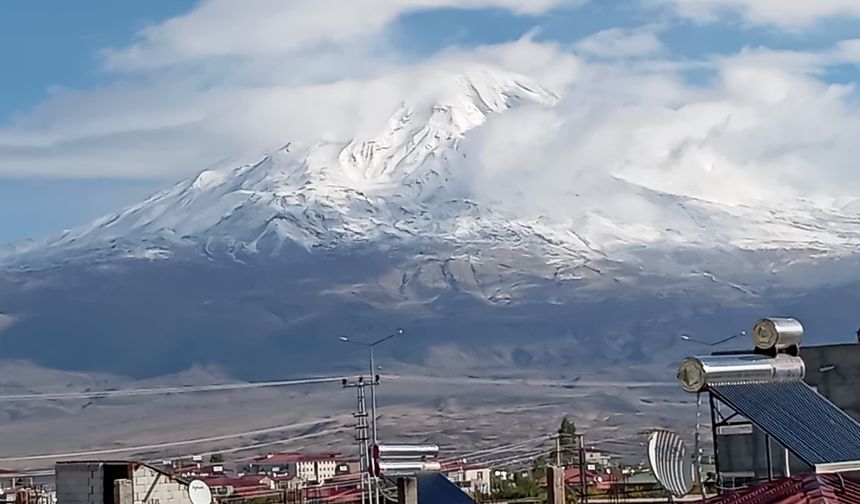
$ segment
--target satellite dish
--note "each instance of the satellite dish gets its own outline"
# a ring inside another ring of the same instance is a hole
[[[648,459],[653,473],[661,485],[675,497],[683,497],[692,491],[694,480],[694,470],[692,460],[688,453],[685,443],[676,433],[665,430],[656,430],[649,435],[648,444]]]
[[[207,484],[200,480],[194,480],[190,482],[188,489],[188,495],[192,503],[193,504],[211,504],[212,498],[211,490]]]

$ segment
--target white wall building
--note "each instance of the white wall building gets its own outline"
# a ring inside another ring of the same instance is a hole
[[[471,465],[463,463],[456,463],[443,465],[443,472],[450,481],[467,493],[474,495],[478,493],[483,494],[489,494],[491,487],[491,472],[490,468],[477,465]]]
[[[599,467],[605,467],[609,466],[610,462],[610,455],[606,453],[596,449],[590,448],[585,449],[585,459],[586,463],[591,465],[595,465]]]
[[[306,482],[318,482],[322,483],[337,475],[350,472],[349,464],[340,454],[332,453],[328,454],[311,455],[297,454],[271,454],[253,461],[248,468],[250,473],[262,473],[275,475],[282,474],[288,474]]]
[[[188,494],[188,482],[174,478],[166,472],[143,463],[122,461],[96,461],[92,462],[61,462],[56,464],[56,484],[58,504],[192,504]]]

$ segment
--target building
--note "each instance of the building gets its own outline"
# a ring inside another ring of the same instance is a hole
[[[860,421],[860,394],[856,394],[860,386],[860,343],[842,344],[803,347],[800,354],[806,365],[806,376],[804,381],[814,388],[825,397],[856,420]]]
[[[607,468],[610,464],[610,455],[607,453],[595,448],[585,448],[585,463],[590,466],[595,466],[598,468]],[[589,467],[588,470],[594,470],[596,467]]]
[[[281,453],[279,454],[270,454],[253,460],[247,468],[247,472],[253,474],[264,474],[275,475],[284,474],[292,476],[307,482],[313,482],[322,483],[338,475],[353,472],[353,462],[345,458],[339,453],[312,454],[308,455],[293,453]]]
[[[624,500],[636,497],[640,498],[647,497],[660,496],[661,500],[666,500],[666,491],[653,474],[649,471],[632,473],[623,473],[614,477],[611,482],[610,495],[616,495],[620,500]]]
[[[192,464],[171,469],[170,472],[176,476],[182,477],[188,479],[200,478],[199,479],[212,477],[225,476],[231,471],[225,469],[223,465],[210,465]]]
[[[586,470],[584,474],[586,486],[592,489],[608,490],[611,486],[611,478],[607,475],[599,474],[601,473]],[[566,468],[564,472],[564,482],[567,487],[580,488],[582,481],[581,473],[579,468]],[[541,486],[545,487],[547,483],[546,477],[542,477],[540,481]]]
[[[223,497],[246,496],[250,496],[268,493],[274,493],[278,487],[275,480],[271,477],[263,475],[247,475],[239,477],[216,476],[202,479],[210,488],[213,496]]]
[[[168,472],[141,462],[123,461],[77,461],[75,462],[58,462],[55,467],[57,500],[63,504],[192,504],[188,494],[188,480],[174,477]]]
[[[491,468],[480,465],[470,464],[462,461],[451,461],[442,463],[442,473],[453,483],[465,492],[472,495],[483,494],[489,494],[491,490]]]
[[[860,424],[860,396],[856,392],[860,383],[860,344],[845,344],[801,347],[799,351],[805,370],[803,380],[809,388],[799,382],[785,385],[754,384],[710,387],[709,392],[713,422],[712,435],[714,440],[717,480],[722,486],[732,487],[783,478],[787,476],[813,472],[830,472],[836,463],[844,471],[849,464],[860,464]],[[730,351],[713,354],[747,356],[753,352]]]

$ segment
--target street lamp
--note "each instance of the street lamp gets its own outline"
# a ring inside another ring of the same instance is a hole
[[[681,333],[679,338],[685,341],[700,344],[713,347],[729,341],[734,339],[740,336],[745,336],[747,331],[741,331],[741,332],[713,342],[709,342],[701,340],[696,339],[692,337],[686,333]]]
[[[378,438],[376,404],[377,404],[375,391],[376,387],[379,382],[378,377],[375,373],[376,369],[374,359],[374,347],[386,341],[404,333],[403,329],[398,328],[395,332],[373,342],[365,342],[353,340],[346,336],[341,335],[338,339],[342,342],[355,344],[365,347],[369,349],[369,359],[371,402],[371,420],[372,442],[375,447],[378,443]],[[379,504],[379,489],[376,485],[375,492],[375,502]],[[368,464],[370,462],[368,453]]]
[[[375,372],[376,369],[374,359],[374,347],[397,336],[404,334],[404,330],[399,328],[393,333],[370,343],[353,340],[346,336],[340,336],[339,338],[342,342],[355,344],[365,347],[369,349],[369,362],[370,378],[373,382],[370,389],[371,395],[371,410],[372,422],[371,426],[372,432],[372,441],[375,446],[378,443],[376,415],[376,401],[375,386],[378,382]]]

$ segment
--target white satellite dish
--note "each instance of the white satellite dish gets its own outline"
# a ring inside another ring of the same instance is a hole
[[[658,430],[651,433],[648,440],[648,460],[655,477],[666,490],[676,497],[683,497],[691,492],[694,484],[694,469],[691,456],[689,455],[684,442],[676,433],[665,430]]]
[[[189,483],[188,491],[188,495],[192,503],[193,504],[211,504],[212,498],[212,494],[208,485],[204,482],[200,480],[194,480]]]

